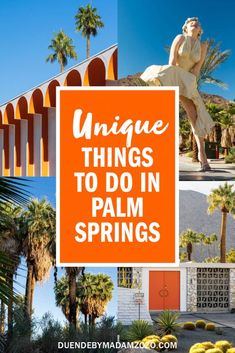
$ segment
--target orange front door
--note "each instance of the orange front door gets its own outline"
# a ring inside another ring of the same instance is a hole
[[[150,271],[149,276],[149,310],[180,310],[180,271]]]

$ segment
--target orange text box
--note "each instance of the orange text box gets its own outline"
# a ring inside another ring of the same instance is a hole
[[[57,95],[58,102],[57,131],[57,265],[93,265],[98,264],[109,265],[126,264],[152,266],[158,264],[173,264],[177,262],[176,239],[177,221],[176,210],[177,193],[176,189],[177,171],[176,150],[177,90],[170,88],[159,89],[150,87],[140,88],[87,88],[78,89],[70,88],[58,88]]]

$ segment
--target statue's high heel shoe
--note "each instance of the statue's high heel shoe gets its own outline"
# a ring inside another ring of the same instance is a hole
[[[204,163],[204,164],[200,162],[201,166],[201,168],[197,171],[200,172],[210,172],[211,170],[211,168],[209,164],[208,163]]]

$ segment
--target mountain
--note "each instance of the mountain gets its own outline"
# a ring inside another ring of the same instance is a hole
[[[121,86],[139,86],[145,85],[143,81],[141,83],[140,76],[143,73],[137,73],[133,75],[129,75],[126,77],[118,79],[120,80],[114,81],[112,85]],[[201,92],[201,93],[204,103],[213,103],[221,106],[225,108],[229,105],[230,101],[222,97],[222,96],[205,93]],[[115,85],[114,83],[115,81]]]
[[[219,256],[219,251],[218,246],[220,239],[221,212],[217,211],[212,215],[208,215],[207,211],[208,205],[207,200],[207,196],[201,193],[195,191],[189,190],[180,190],[179,195],[179,229],[180,233],[188,228],[190,228],[198,232],[201,232],[207,235],[215,232],[219,239],[218,243],[213,245],[209,249],[207,246],[195,245],[193,252],[193,259],[200,262],[209,256],[208,250],[211,251],[211,256]],[[235,248],[235,221],[233,217],[229,214],[227,225],[227,251],[231,248]]]

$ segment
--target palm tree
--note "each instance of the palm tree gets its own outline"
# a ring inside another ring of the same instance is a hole
[[[23,179],[19,178],[11,177],[0,177],[0,211],[1,213],[1,208],[5,201],[6,202],[10,202],[14,204],[21,205],[25,204],[28,199],[30,195],[28,191],[25,189],[26,185]]]
[[[0,250],[6,254],[10,258],[14,259],[9,266],[5,267],[7,270],[7,281],[10,289],[11,295],[9,298],[7,305],[8,309],[8,316],[7,314],[8,322],[8,340],[11,337],[13,329],[13,307],[14,275],[20,262],[21,244],[19,237],[19,231],[18,222],[22,209],[20,206],[15,206],[10,203],[5,203],[2,206],[2,215],[0,223]],[[4,218],[5,222],[2,222]]]
[[[8,309],[8,343],[12,333],[12,303],[16,301],[16,296],[13,290],[13,275],[18,265],[18,254],[14,258],[15,247],[16,243],[13,239],[16,228],[14,222],[6,211],[6,202],[10,202],[15,205],[21,205],[25,204],[30,194],[25,190],[25,183],[19,178],[9,177],[5,178],[0,176],[0,228],[1,232],[0,237],[1,246],[0,253],[0,291],[1,313],[1,331],[4,331],[5,307],[6,305]],[[0,334],[0,347],[3,347],[4,343]],[[4,241],[3,236],[7,239],[7,241]],[[9,238],[6,236],[9,235]]]
[[[210,246],[211,248],[211,245],[215,243],[218,239],[217,235],[215,233],[211,233],[208,237],[207,235],[203,233],[199,233],[198,236],[200,240],[200,242],[203,246],[207,246],[208,248],[208,254],[209,258],[212,258],[211,251]]]
[[[51,44],[47,47],[53,51],[53,53],[46,58],[46,62],[50,62],[52,63],[56,61],[60,64],[60,71],[63,72],[65,67],[66,66],[68,62],[68,58],[77,60],[77,55],[75,51],[75,47],[73,45],[73,40],[69,37],[61,30],[60,32],[54,34],[54,38],[51,40]]]
[[[62,279],[58,281],[57,276],[57,268],[55,263],[56,251],[56,245],[55,238],[52,238],[48,245],[49,250],[53,261],[54,271],[54,284],[55,282],[54,288],[56,299],[56,305],[61,307],[64,314],[66,318],[69,322],[71,328],[77,328],[78,307],[77,300],[77,279],[79,274],[83,274],[85,267],[65,267],[66,275]]]
[[[89,319],[89,325],[94,325],[96,319],[104,314],[106,307],[107,303],[111,300],[112,296],[112,292],[114,287],[111,279],[108,275],[104,274],[100,274],[96,275],[94,274],[88,273],[78,278],[76,276],[76,294],[75,298],[76,308],[76,317],[78,317],[78,313],[79,309],[84,316],[84,320],[86,325],[88,324],[88,317]],[[56,305],[61,307],[63,313],[68,321],[70,320],[70,308],[69,279],[67,275],[58,280],[54,289],[55,291]]]
[[[192,257],[193,248],[193,244],[198,243],[200,242],[200,238],[198,234],[198,233],[191,229],[187,229],[180,234],[180,247],[186,248],[187,253],[188,257],[188,261],[191,261]]]
[[[60,307],[66,319],[69,321],[69,283],[67,275],[60,278],[62,279],[57,280],[57,281],[54,287],[55,296],[56,302],[56,306]]]
[[[23,253],[26,258],[27,266],[27,276],[25,298],[25,314],[28,319],[31,319],[32,313],[33,296],[36,282],[39,281],[43,281],[49,274],[53,260],[49,247],[51,239],[55,237],[55,210],[46,199],[39,200],[34,198],[27,206],[27,209],[23,212],[21,222],[21,234],[23,241]]]
[[[111,279],[108,275],[104,274],[100,274],[96,275],[88,273],[81,277],[78,283],[78,292],[80,300],[79,301],[80,309],[84,316],[85,320],[85,324],[87,324],[87,318],[89,318],[89,325],[95,325],[96,319],[104,315],[106,308],[107,304],[112,298],[112,292],[114,287],[113,283]]]
[[[69,289],[69,318],[68,318],[70,325],[76,328],[77,326],[77,298],[76,300],[77,294],[77,278],[82,268],[78,267],[66,267],[66,274],[68,279]]]
[[[227,108],[229,109],[225,109],[219,112],[220,118],[220,124],[223,130],[222,129],[222,134],[221,145],[224,149],[225,151],[225,155],[228,155],[229,148],[233,146],[232,141],[230,131],[229,132],[230,127],[234,127],[235,125],[234,114],[235,116],[235,109],[234,105],[231,105]]]
[[[179,120],[179,124],[180,142],[180,147],[181,151],[182,149],[183,151],[187,144],[187,140],[188,140],[191,133],[191,126],[188,119],[187,119],[181,106],[180,105]]]
[[[208,103],[207,102],[206,107],[210,115],[215,123],[215,127],[213,132],[212,132],[214,136],[213,141],[219,144],[220,144],[221,140],[222,133],[220,121],[220,113],[223,109],[223,107],[213,103]]]
[[[4,335],[5,331],[5,327],[6,311],[5,305],[2,299],[0,302],[0,336],[3,335]]]
[[[97,292],[95,297],[92,315],[92,325],[94,325],[96,320],[100,317],[104,315],[108,303],[112,298],[112,292],[114,287],[113,283],[111,279],[108,275],[104,274],[97,274],[95,280],[96,282]]]
[[[96,291],[96,283],[94,280],[94,275],[90,274],[91,273],[87,273],[82,277],[81,277],[78,283],[79,303],[80,310],[81,312],[84,316],[85,325],[87,325],[88,323],[88,316],[89,318],[89,325],[91,323],[91,319],[90,318],[92,314],[92,304],[91,304],[93,296]]]
[[[221,185],[217,188],[212,190],[207,199],[209,205],[208,208],[208,212],[209,214],[213,214],[217,209],[221,211],[221,228],[220,237],[221,235],[220,242],[220,260],[221,264],[226,262],[226,234],[227,216],[229,212],[232,212],[234,206],[235,192],[234,190],[233,192],[233,185],[226,182],[225,181],[225,185]]]
[[[202,84],[213,84],[226,89],[227,85],[223,81],[216,78],[212,76],[213,72],[223,63],[229,58],[231,53],[230,50],[221,51],[220,48],[220,43],[216,44],[214,40],[210,39],[208,42],[208,48],[205,60],[200,71],[200,73],[198,79],[198,87],[199,89]],[[194,160],[198,160],[198,150],[196,146],[196,142],[194,137],[193,161]]]
[[[90,37],[92,36],[96,36],[98,32],[98,28],[103,28],[104,24],[101,19],[97,12],[97,9],[90,4],[87,5],[87,6],[79,8],[77,13],[75,16],[76,31],[81,32],[82,36],[86,38],[86,55],[88,59],[90,56]]]
[[[220,47],[221,43],[217,43],[212,39],[211,38],[208,42],[208,48],[206,57],[201,69],[200,75],[198,79],[198,86],[200,87],[202,84],[207,83],[216,85],[223,88],[226,88],[227,86],[224,82],[212,76],[213,72],[223,63],[229,58],[231,54],[230,50],[221,51]]]

